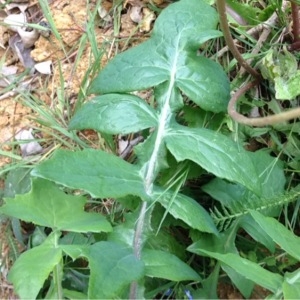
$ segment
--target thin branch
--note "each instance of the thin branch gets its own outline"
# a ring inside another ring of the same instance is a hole
[[[292,29],[293,35],[293,42],[299,42],[300,40],[300,25],[299,6],[293,1],[291,1],[291,10],[292,14],[293,30]]]
[[[236,122],[247,125],[252,126],[261,127],[269,125],[272,125],[284,122],[293,119],[300,117],[300,108],[296,108],[274,115],[265,117],[253,118],[248,118],[242,115],[237,112],[235,107],[238,100],[243,94],[253,87],[257,85],[259,81],[257,80],[252,82],[251,82],[239,89],[232,97],[228,105],[228,113]]]
[[[247,70],[250,74],[256,78],[260,78],[261,77],[259,73],[248,64],[244,59],[237,48],[231,35],[230,30],[228,23],[226,11],[226,7],[225,0],[217,0],[216,2],[219,15],[220,19],[220,25],[227,45],[232,54],[241,66]]]

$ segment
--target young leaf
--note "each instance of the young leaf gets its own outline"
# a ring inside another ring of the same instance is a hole
[[[198,281],[202,278],[189,266],[173,254],[162,251],[156,250],[144,249],[142,253],[142,260],[145,264],[145,275],[151,277],[155,277],[162,278],[174,281],[180,281],[189,280]]]
[[[180,219],[193,228],[203,232],[213,233],[218,235],[218,232],[212,219],[205,209],[194,200],[185,195],[181,194],[177,194],[173,199],[173,192],[160,191],[157,187],[154,191],[152,196],[154,201],[158,201],[161,205],[165,207],[171,215],[177,219]]]
[[[251,214],[254,219],[262,229],[264,231],[283,249],[292,256],[300,261],[300,238],[295,235],[283,225],[279,222],[273,218],[264,216],[260,213],[255,211],[251,211]]]
[[[124,95],[116,94],[111,94],[100,96],[94,98],[83,106],[70,121],[69,128],[71,130],[75,129],[79,130],[84,129],[93,129],[100,132],[104,132],[110,134],[126,134],[139,131],[151,127],[157,126],[157,118],[155,110],[148,105],[144,100],[136,96],[123,94]]]
[[[160,15],[155,23],[152,36],[148,41],[117,56],[102,70],[93,82],[90,89],[90,93],[102,94],[120,92],[127,92],[145,89],[164,83],[167,92],[178,88],[182,91],[193,101],[206,110],[216,112],[225,111],[229,97],[229,82],[226,75],[218,64],[206,58],[197,55],[197,50],[201,43],[221,35],[215,30],[218,20],[217,14],[214,9],[201,0],[182,0],[167,7]],[[175,107],[180,106],[175,103]]]
[[[14,264],[10,271],[8,276],[8,280],[12,282],[14,286],[15,292],[19,295],[21,299],[36,299],[37,296],[45,281],[48,277],[50,273],[54,268],[58,264],[62,258],[62,252],[60,248],[56,247],[58,236],[58,232],[51,234],[43,244],[39,246],[29,250],[22,254]]]
[[[102,231],[106,232],[112,230],[109,222],[102,216],[96,213],[88,213],[84,212],[84,206],[87,200],[83,197],[77,197],[66,194],[59,189],[54,183],[43,179],[37,178],[32,180],[32,188],[30,192],[26,194],[18,195],[13,199],[6,199],[6,203],[0,208],[0,211],[5,214],[25,221],[59,230],[68,230],[78,232],[98,232]]]
[[[56,151],[52,158],[37,166],[32,172],[33,175],[48,179],[56,182],[68,187],[88,191],[92,196],[101,198],[110,197],[122,197],[128,195],[134,195],[142,197],[146,196],[143,181],[136,166],[132,165],[118,157],[108,153],[99,150],[89,149],[85,149],[81,151],[75,152],[63,150]]]
[[[90,272],[91,272],[89,284],[89,289],[88,293],[89,299],[116,299],[125,291],[129,288],[129,284],[134,281],[137,281],[144,276],[144,264],[134,256],[131,249],[126,246],[111,242],[99,242],[90,247],[90,250],[85,255],[89,261]]]
[[[221,134],[204,128],[194,129],[181,126],[177,126],[173,129],[169,129],[165,138],[167,147],[174,156],[178,162],[188,159],[193,161],[208,171],[219,177],[232,181],[240,183],[256,193],[259,193],[261,189],[260,184],[257,179],[258,177],[252,161],[247,152],[241,147],[227,137]]]

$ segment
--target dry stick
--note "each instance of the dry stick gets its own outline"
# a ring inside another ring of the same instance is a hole
[[[237,48],[231,35],[230,30],[228,23],[226,11],[226,5],[225,0],[217,0],[216,2],[219,15],[220,19],[220,25],[227,45],[232,54],[236,59],[240,65],[244,68],[253,76],[257,78],[261,77],[259,73],[248,64],[244,59]]]
[[[254,48],[251,53],[252,58],[255,54],[258,54],[261,48],[271,32],[272,27],[274,27],[278,19],[278,15],[277,12],[274,12],[268,20],[262,24],[259,25],[263,25],[259,27],[263,30]],[[282,11],[285,11],[287,7],[288,1],[283,1],[281,8]],[[243,68],[242,67],[239,73],[240,76],[244,75],[244,74],[246,70]],[[248,61],[249,65],[251,63],[253,59],[249,59]]]
[[[291,1],[292,20],[293,22],[293,34],[294,42],[299,42],[300,40],[300,28],[299,11],[299,6],[293,1]]]
[[[253,27],[246,31],[246,34],[250,36],[254,36],[259,34],[262,32],[260,31],[270,30],[275,24],[278,18],[278,15],[275,11],[268,20],[267,20],[263,23],[258,24],[257,26]],[[229,50],[229,46],[225,46],[216,53],[217,58],[218,57],[221,57],[223,54]],[[286,8],[287,9],[289,1],[283,1],[281,8],[282,12],[285,12]],[[235,45],[236,44],[240,41],[236,40],[238,39],[234,39],[233,41]],[[241,35],[242,38],[245,35]],[[264,33],[261,34],[264,35]]]
[[[257,54],[258,54],[260,50],[263,45],[263,44],[267,39],[269,35],[271,32],[271,28],[269,27],[270,28],[265,28],[259,38],[256,44],[251,53],[251,55],[252,57]],[[247,70],[245,68],[241,68],[239,72],[239,76],[243,76]],[[249,59],[249,63],[251,63],[253,59]]]
[[[253,87],[256,86],[261,78],[260,74],[249,65],[243,58],[236,47],[231,35],[227,20],[226,11],[225,0],[217,0],[217,6],[220,18],[220,23],[222,31],[223,31],[224,37],[229,49],[242,67],[246,69],[250,74],[257,78],[257,80],[246,85],[237,91],[233,96],[230,101],[228,105],[228,112],[231,117],[236,121],[243,124],[247,125],[260,127],[284,122],[293,119],[300,117],[300,108],[297,108],[271,116],[256,118],[248,118],[238,113],[235,108],[236,103],[241,95]],[[284,0],[283,7],[286,7],[286,3]],[[272,17],[272,21],[274,20]]]
[[[248,118],[240,114],[236,111],[235,106],[239,98],[247,91],[258,84],[260,82],[257,80],[252,82],[251,82],[239,89],[232,97],[228,105],[228,112],[231,117],[236,121],[243,124],[253,126],[261,127],[269,125],[272,125],[283,122],[300,117],[300,108],[297,108],[274,115],[265,117],[253,118]]]

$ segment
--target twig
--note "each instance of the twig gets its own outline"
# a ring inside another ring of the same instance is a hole
[[[253,118],[248,118],[242,115],[237,112],[235,107],[238,100],[242,95],[260,82],[257,80],[252,82],[251,82],[239,89],[232,97],[228,105],[228,113],[236,122],[250,126],[263,127],[268,125],[272,125],[284,122],[293,119],[300,117],[300,108],[296,108],[274,115],[265,117]]]
[[[231,35],[226,13],[226,7],[225,0],[217,0],[216,2],[219,15],[220,19],[220,25],[227,45],[232,54],[236,59],[241,66],[247,70],[250,74],[256,78],[260,78],[261,77],[259,73],[248,64],[244,59],[237,48]]]
[[[264,22],[257,25],[258,26],[253,27],[246,31],[246,33],[248,36],[252,36],[259,35],[262,31],[267,30],[271,30],[271,28],[275,25],[278,18],[278,16],[277,12],[274,12],[269,19]],[[221,57],[223,54],[229,50],[229,46],[225,46],[216,53],[217,58],[218,57]],[[285,12],[286,8],[287,9],[289,1],[283,1],[282,4],[281,8],[282,12]],[[239,42],[237,39],[234,39],[233,41],[235,45],[236,44]],[[242,38],[245,35],[241,35]]]
[[[293,42],[299,42],[300,40],[300,27],[299,12],[299,8],[298,4],[297,4],[293,1],[291,1],[291,10],[292,14],[293,30],[292,29],[293,35]]]

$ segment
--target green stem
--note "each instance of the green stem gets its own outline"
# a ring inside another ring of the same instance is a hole
[[[57,299],[63,299],[63,292],[61,283],[62,279],[61,276],[62,272],[61,263],[60,263],[56,265],[53,271],[53,279],[54,287],[56,290]]]
[[[170,100],[175,84],[176,71],[179,52],[178,52],[173,61],[172,68],[170,76],[170,82],[168,87],[166,91],[165,100],[161,110],[153,150],[145,169],[144,182],[146,194],[151,197],[153,190],[153,184],[157,171],[157,163],[159,159],[160,152],[166,129],[171,116]],[[144,201],[141,208],[135,231],[133,244],[134,252],[137,258],[140,259],[141,252],[142,248],[142,237],[144,226],[147,210],[147,202]],[[130,293],[130,299],[137,299],[137,283],[135,282],[131,284]]]
[[[62,281],[62,261],[61,261],[54,267],[53,274],[53,284],[54,288],[56,291],[57,299],[63,299],[63,291],[61,283]],[[60,235],[60,233],[58,232],[56,237],[54,247],[57,248],[58,246],[58,238]]]
[[[226,5],[225,0],[218,0],[216,1],[217,9],[219,14],[220,22],[221,29],[223,33],[225,41],[228,47],[232,54],[241,66],[253,76],[257,78],[261,77],[259,73],[248,64],[244,59],[237,48],[231,35],[230,30],[228,23],[226,11]]]

